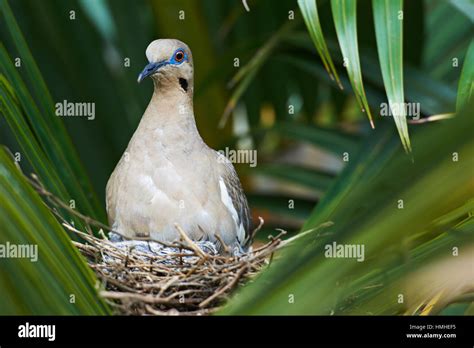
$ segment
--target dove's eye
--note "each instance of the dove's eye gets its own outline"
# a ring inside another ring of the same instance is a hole
[[[179,50],[175,53],[174,58],[176,62],[182,62],[184,60],[185,56],[183,51],[181,50]]]

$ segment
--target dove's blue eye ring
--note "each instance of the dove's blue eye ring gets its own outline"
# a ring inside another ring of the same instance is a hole
[[[183,49],[177,49],[170,60],[170,63],[173,64],[180,64],[185,61],[187,61],[187,55]]]

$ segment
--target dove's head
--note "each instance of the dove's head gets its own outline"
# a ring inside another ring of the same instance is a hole
[[[149,63],[140,74],[138,77],[138,82],[149,76],[154,80],[156,86],[166,86],[170,87],[174,85],[182,89],[187,92],[188,88],[192,88],[193,76],[193,67],[191,51],[187,45],[179,40],[171,39],[158,39],[150,43],[146,50],[146,55]]]

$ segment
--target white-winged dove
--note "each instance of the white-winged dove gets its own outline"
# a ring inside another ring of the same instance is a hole
[[[193,109],[193,60],[189,47],[181,41],[170,39],[154,40],[148,47],[146,53],[149,63],[138,77],[138,83],[150,75],[154,84],[154,93],[137,129],[133,135],[125,152],[110,177],[106,189],[106,200],[108,217],[113,230],[129,238],[144,237],[158,241],[171,242],[180,238],[175,226],[179,225],[191,239],[213,241],[221,252],[226,248],[220,244],[221,239],[234,253],[247,250],[250,240],[251,219],[247,201],[235,170],[228,160],[205,144],[196,127]]]

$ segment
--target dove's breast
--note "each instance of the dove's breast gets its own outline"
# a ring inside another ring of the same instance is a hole
[[[107,202],[114,202],[107,206],[110,222],[114,230],[130,238],[139,237],[148,237],[154,240],[171,242],[179,237],[174,224],[178,224],[193,240],[216,240],[215,233],[219,234],[226,244],[233,244],[236,233],[235,222],[228,208],[223,202],[218,173],[208,169],[216,165],[214,155],[207,146],[169,147],[158,140],[151,144],[143,144],[132,142],[114,171],[107,186]]]

